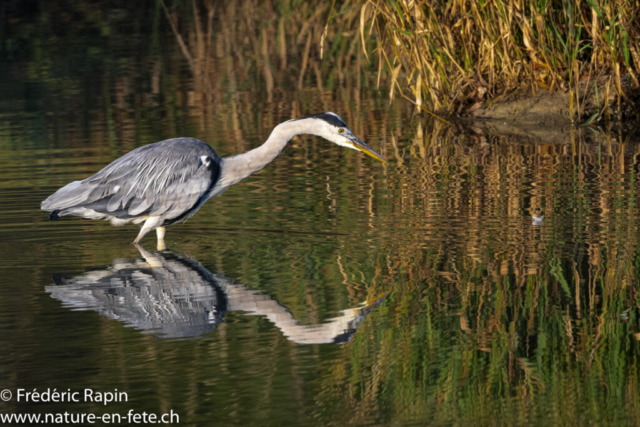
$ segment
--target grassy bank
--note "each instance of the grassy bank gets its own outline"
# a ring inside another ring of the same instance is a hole
[[[305,84],[314,84],[320,89],[329,90],[350,79],[389,90],[389,97],[404,97],[420,110],[444,117],[475,115],[511,120],[534,120],[547,126],[636,117],[635,104],[639,94],[640,42],[640,0],[536,1],[508,0],[477,2],[464,0],[455,2],[375,0],[350,0],[343,2],[300,2],[293,0],[270,2],[245,1],[242,5],[163,0],[162,13],[171,27],[180,50],[194,76],[196,91],[209,101],[219,78],[215,64],[222,56],[237,63],[243,74],[254,74],[270,101],[281,90],[299,89]]]
[[[453,1],[368,0],[361,8],[360,36],[366,49],[372,36],[377,40],[375,49],[369,49],[368,56],[375,57],[389,68],[391,81],[390,97],[403,96],[421,109],[445,115],[470,114],[494,102],[517,95],[534,96],[547,92],[566,93],[566,118],[575,123],[595,120],[604,115],[636,115],[633,105],[639,87],[640,59],[640,1],[606,0],[569,1],[541,0],[526,2],[521,0]]]

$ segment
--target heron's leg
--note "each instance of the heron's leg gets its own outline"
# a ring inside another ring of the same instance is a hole
[[[163,265],[162,258],[155,255],[147,251],[140,245],[136,243],[134,243],[134,245],[139,251],[141,255],[148,264],[152,267],[162,267]]]
[[[144,236],[150,231],[157,227],[158,226],[160,222],[160,218],[156,217],[149,217],[145,222],[136,238],[133,243],[135,244],[139,243]]]
[[[156,228],[157,238],[157,250],[160,251],[166,250],[166,245],[164,239],[165,234],[167,229],[163,226]]]

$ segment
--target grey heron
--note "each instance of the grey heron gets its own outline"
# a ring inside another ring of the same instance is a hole
[[[336,113],[326,112],[286,121],[275,127],[265,143],[246,153],[221,159],[207,143],[193,138],[177,138],[165,140],[140,147],[117,159],[95,174],[83,180],[70,183],[58,190],[41,203],[41,209],[50,212],[50,219],[54,220],[66,215],[73,215],[91,219],[105,219],[117,226],[132,223],[141,225],[141,230],[133,243],[138,243],[151,230],[156,230],[159,250],[164,248],[165,227],[190,218],[210,198],[220,194],[228,188],[263,168],[277,157],[289,141],[297,135],[308,134],[322,137],[338,145],[361,151],[378,160],[387,163],[381,155],[353,134],[343,120]]]

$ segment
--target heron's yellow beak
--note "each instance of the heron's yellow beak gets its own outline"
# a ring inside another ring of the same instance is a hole
[[[352,135],[348,140],[353,146],[356,149],[363,152],[368,155],[384,163],[384,164],[388,164],[385,158],[364,142],[358,138]]]

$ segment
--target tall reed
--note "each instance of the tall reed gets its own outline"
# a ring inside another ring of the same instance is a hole
[[[529,88],[533,94],[542,89],[569,92],[569,114],[572,120],[584,114],[586,101],[599,113],[610,105],[611,98],[623,102],[633,88],[637,89],[640,70],[640,4],[639,0],[595,0],[579,1],[539,0],[528,2],[521,0],[457,0],[448,2],[433,0],[367,0],[362,7],[360,17],[360,36],[366,50],[371,36],[378,36],[375,50],[369,49],[369,56],[376,56],[388,66],[391,78],[390,97],[400,95],[414,103],[417,108],[451,115],[471,112],[517,89]],[[596,100],[586,99],[587,95],[595,93]]]

